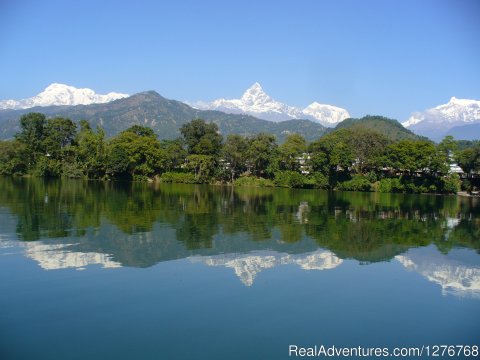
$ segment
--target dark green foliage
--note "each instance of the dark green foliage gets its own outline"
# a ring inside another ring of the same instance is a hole
[[[346,141],[354,155],[355,159],[354,168],[357,173],[364,174],[375,169],[377,167],[379,159],[384,153],[387,146],[391,141],[384,135],[372,129],[361,127],[360,126],[353,129],[349,129],[349,133],[346,133],[347,137]]]
[[[461,182],[457,174],[450,174],[444,177],[433,177],[403,176],[399,178],[387,178],[381,179],[378,185],[378,191],[386,193],[392,192],[393,193],[455,193],[460,190]]]
[[[76,136],[76,126],[70,119],[60,118],[53,118],[47,120],[44,130],[44,134],[43,147],[48,155],[53,159],[61,159],[63,156],[63,150],[68,146],[72,144]]]
[[[175,140],[162,140],[160,143],[160,150],[161,148],[160,157],[160,166],[162,170],[168,172],[176,170],[181,168],[184,163],[187,156],[187,152],[184,148],[183,143],[181,139],[177,139]]]
[[[384,193],[401,193],[405,191],[404,187],[399,178],[385,178],[380,180],[378,187],[378,191]]]
[[[0,175],[21,175],[26,174],[28,167],[28,159],[27,148],[25,144],[17,140],[12,140],[8,141],[0,141]]]
[[[391,119],[381,116],[376,116],[368,115],[359,119],[354,118],[346,119],[338,124],[335,129],[335,130],[348,128],[355,131],[356,129],[361,128],[373,130],[381,134],[392,141],[396,141],[404,139],[418,140],[422,138],[418,136],[411,131],[403,127],[397,120]]]
[[[122,146],[116,146],[114,145],[110,147],[109,152],[106,159],[106,172],[110,177],[115,178],[119,178],[128,177],[128,170],[129,164],[127,150]]]
[[[319,172],[315,172],[307,177],[307,183],[312,186],[311,187],[319,189],[327,189],[329,188],[329,184],[328,179],[325,175]]]
[[[156,136],[153,130],[154,129],[152,129],[148,127],[138,125],[134,125],[124,131],[126,132],[130,132],[135,134],[139,136],[152,137],[156,138]]]
[[[186,169],[194,174],[197,183],[208,183],[212,177],[215,171],[216,161],[214,157],[209,155],[202,155],[194,154],[188,156],[186,160]]]
[[[309,187],[309,183],[306,177],[298,172],[294,171],[279,171],[275,173],[274,182],[276,186],[283,187],[300,188],[305,187]]]
[[[218,126],[215,124],[207,124],[203,119],[196,119],[184,125],[179,129],[187,146],[187,150],[189,154],[214,156],[219,155],[222,144],[222,137],[218,131]]]
[[[25,146],[26,150],[27,163],[30,167],[36,163],[38,156],[45,155],[44,143],[45,137],[45,131],[46,119],[45,115],[38,113],[30,113],[20,117],[20,131],[15,136],[17,140]]]
[[[271,167],[277,155],[277,145],[274,136],[266,133],[262,133],[257,135],[253,136],[248,139],[248,148],[246,154],[248,170],[253,174],[260,177],[268,176],[273,173]]]
[[[445,158],[441,156],[433,142],[421,140],[402,140],[388,146],[381,161],[382,165],[399,171],[405,174],[412,174],[416,172],[433,174],[438,173],[446,173],[448,170],[448,164],[444,163]]]
[[[372,189],[372,185],[369,180],[365,177],[363,176],[357,175],[352,178],[352,179],[342,182],[337,185],[337,189],[339,190],[350,191],[371,191]]]
[[[105,175],[107,166],[110,166],[110,172],[116,173],[119,169],[117,167],[119,162],[121,162],[119,158],[121,154],[114,155],[113,158],[118,157],[114,162],[112,158],[107,161],[107,145],[105,141],[105,135],[102,128],[97,128],[96,132],[92,130],[88,122],[84,120],[80,122],[80,129],[76,141],[77,145],[76,154],[76,161],[77,167],[86,178],[101,178]]]
[[[258,187],[274,187],[275,185],[273,181],[272,180],[259,177],[247,176],[242,176],[235,180],[234,185],[237,186]]]
[[[62,175],[62,164],[59,160],[51,158],[45,157],[40,157],[36,164],[33,174],[36,176],[49,178],[50,177],[58,177]]]
[[[457,153],[457,161],[459,165],[464,171],[468,173],[475,172],[480,172],[480,145],[475,145],[477,146],[467,148]]]
[[[442,179],[443,181],[442,188],[441,186],[441,191],[447,193],[455,193],[461,190],[461,181],[458,175],[459,174],[450,174],[448,175]]]
[[[109,145],[109,152],[107,156],[107,174],[113,177],[125,177],[137,180],[145,180],[156,174],[161,165],[161,155],[160,144],[154,135],[137,127],[135,131],[126,130],[113,139]]]
[[[223,151],[222,155],[225,162],[225,169],[229,176],[229,180],[233,183],[234,179],[246,170],[248,143],[246,138],[239,135],[233,135],[228,135],[225,143],[223,147]]]
[[[309,151],[311,154],[311,162],[313,171],[318,171],[324,174],[328,177],[330,186],[335,186],[339,175],[342,176],[342,173],[347,173],[355,160],[354,152],[349,142],[349,138],[350,130],[342,129],[331,133],[310,144]]]
[[[42,114],[34,113],[21,117],[22,128],[15,140],[0,142],[0,175],[18,175],[29,174],[44,177],[101,178],[111,179],[148,180],[159,179],[164,182],[207,183],[229,182],[236,185],[331,189],[341,190],[420,193],[453,193],[459,190],[461,183],[459,177],[448,172],[450,166],[455,159],[472,179],[463,182],[462,186],[471,190],[476,186],[474,175],[480,170],[480,149],[478,145],[458,151],[456,142],[448,136],[438,146],[429,141],[407,139],[392,141],[380,133],[362,125],[336,130],[307,145],[305,138],[298,134],[288,135],[284,143],[278,146],[274,135],[263,133],[249,136],[229,135],[224,143],[216,125],[200,119],[193,120],[180,128],[183,138],[159,141],[151,128],[135,124],[111,139],[105,141],[105,133],[100,126],[94,131],[87,121],[80,121],[78,132],[75,123],[68,119],[59,117],[47,119]]]
[[[180,183],[193,184],[198,183],[198,181],[195,175],[191,173],[173,172],[164,172],[160,178],[160,181],[166,183]]]
[[[280,145],[278,149],[279,157],[279,162],[281,170],[300,171],[300,164],[297,158],[307,151],[307,145],[306,141],[304,137],[298,134],[291,134],[293,135],[288,135],[284,143]]]

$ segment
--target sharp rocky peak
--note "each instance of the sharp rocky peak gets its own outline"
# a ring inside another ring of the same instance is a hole
[[[257,82],[255,82],[252,86],[245,91],[241,98],[243,101],[247,101],[249,102],[253,100],[260,99],[264,102],[267,101],[272,101],[272,99],[266,94],[261,85]]]
[[[266,93],[258,82],[256,82],[246,90],[240,99],[227,99],[221,98],[209,103],[201,102],[196,103],[197,108],[205,110],[218,110],[230,113],[243,113],[258,117],[262,119],[278,122],[294,119],[307,119],[328,126],[333,126],[350,116],[345,109],[338,108],[330,105],[322,104],[315,102],[303,109],[288,105],[275,100]]]

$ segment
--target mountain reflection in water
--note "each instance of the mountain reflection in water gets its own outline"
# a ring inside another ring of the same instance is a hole
[[[363,264],[394,261],[441,287],[443,294],[480,297],[480,205],[477,199],[451,196],[406,195],[298,190],[219,187],[210,186],[68,181],[47,181],[36,179],[16,179],[0,178],[0,185],[3,190],[0,194],[0,252],[5,253],[18,246],[25,256],[37,262],[41,268],[48,270],[72,268],[83,269],[91,265],[99,265],[106,269],[123,267],[149,267],[161,262],[187,258],[193,263],[232,269],[244,285],[251,286],[262,271],[289,264],[304,270],[331,270],[341,266],[345,259]]]

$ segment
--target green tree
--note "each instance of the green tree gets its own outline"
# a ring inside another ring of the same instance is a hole
[[[182,139],[177,139],[173,140],[161,140],[160,145],[161,150],[160,155],[161,159],[160,160],[161,168],[165,171],[169,172],[179,170],[183,164],[185,164],[187,153],[183,146]]]
[[[349,130],[348,137],[343,141],[346,141],[352,151],[355,158],[355,164],[354,166],[357,173],[366,174],[368,171],[375,170],[379,158],[385,151],[386,147],[390,142],[386,136],[374,130],[359,126],[358,126],[353,130]]]
[[[447,136],[438,144],[437,148],[439,159],[439,161],[443,162],[446,167],[447,172],[453,162],[458,149],[458,143],[454,140],[453,136]]]
[[[273,162],[272,160],[275,159],[277,152],[277,145],[275,141],[275,137],[272,135],[264,133],[260,133],[248,139],[248,148],[246,153],[247,159],[247,166],[254,175],[259,176],[271,175],[274,172],[269,169]]]
[[[218,126],[214,123],[207,123],[201,119],[196,119],[184,125],[179,129],[185,141],[187,148],[189,154],[203,155],[218,156],[220,153],[222,145],[222,137],[219,133]]]
[[[405,174],[411,175],[417,172],[425,174],[433,174],[439,171],[445,172],[444,163],[443,165],[435,146],[432,142],[423,140],[402,140],[400,141],[389,145],[386,150],[384,161],[385,165],[389,166],[396,171],[399,171]]]
[[[311,143],[309,147],[309,151],[311,154],[311,159],[313,170],[318,171],[324,174],[328,177],[330,186],[334,186],[337,181],[338,175],[342,173],[347,174],[349,173],[351,167],[355,160],[355,155],[348,140],[349,131],[345,129],[340,129],[325,136],[316,141]]]
[[[296,171],[300,171],[300,164],[298,159],[302,154],[306,152],[307,148],[307,143],[303,136],[296,134],[289,134],[286,139],[285,142],[278,147],[279,158],[280,168],[283,170]]]
[[[63,155],[63,151],[65,147],[72,145],[76,136],[76,124],[72,120],[64,118],[53,118],[47,120],[44,129],[44,135],[43,146],[48,156],[54,159],[61,160]]]
[[[27,161],[28,157],[26,152],[26,148],[25,144],[20,142],[17,140],[10,140],[8,141],[0,141],[0,175],[24,175],[27,171],[28,165]]]
[[[239,135],[228,135],[225,143],[223,149],[223,156],[224,160],[228,163],[228,167],[230,175],[230,181],[233,183],[235,177],[239,176],[241,172],[245,171],[246,167],[246,163],[248,146],[247,139]]]
[[[194,173],[196,178],[197,182],[203,183],[207,183],[211,178],[214,172],[216,162],[213,156],[205,155],[194,154],[187,157],[187,170],[188,170]]]
[[[473,172],[480,172],[480,146],[477,146],[469,148],[459,152],[456,157],[459,165],[466,173],[470,174]]]
[[[20,132],[15,136],[18,141],[25,145],[26,149],[27,163],[29,167],[33,167],[40,155],[45,155],[45,151],[43,142],[45,137],[45,132],[46,118],[44,114],[38,113],[27,113],[29,114],[22,115],[20,119]]]
[[[89,178],[99,178],[103,177],[105,173],[107,149],[106,150],[105,133],[101,127],[97,127],[96,133],[87,121],[83,120],[79,122],[80,128],[76,141],[77,145],[76,152],[76,162],[78,167],[82,170],[83,174]]]
[[[107,171],[111,177],[127,177],[135,179],[145,179],[159,172],[161,165],[161,151],[159,141],[147,131],[139,131],[138,126],[134,132],[128,129],[119,134],[118,136],[112,139],[109,145],[109,150]]]
[[[139,136],[152,137],[156,138],[156,134],[154,132],[151,128],[139,125],[134,125],[124,131],[133,133]]]

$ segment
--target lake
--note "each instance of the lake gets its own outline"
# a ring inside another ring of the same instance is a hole
[[[383,347],[403,347],[445,345],[480,345],[480,199],[451,196],[409,195],[258,188],[241,188],[187,185],[0,178],[0,359],[288,359],[290,346]]]

